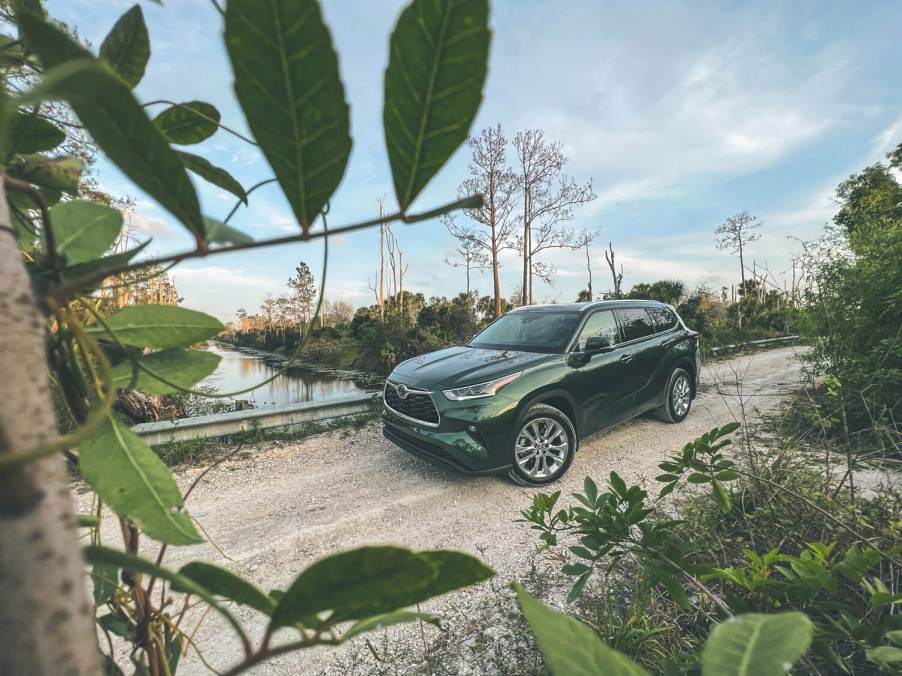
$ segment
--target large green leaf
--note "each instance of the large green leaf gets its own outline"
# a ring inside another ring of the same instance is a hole
[[[486,78],[490,38],[488,26],[488,0],[413,0],[401,15],[391,37],[389,62],[385,75],[385,96],[383,118],[388,154],[399,206],[405,210],[466,138],[481,102],[483,86]]]
[[[247,204],[247,195],[242,185],[227,171],[213,164],[203,157],[182,151],[176,151],[187,169],[205,180],[231,193]]]
[[[49,212],[57,249],[59,253],[64,254],[68,263],[73,264],[81,263],[98,258],[113,246],[121,230],[123,220],[121,212],[114,208],[94,202],[82,200],[76,200],[58,203]]]
[[[192,101],[170,106],[157,115],[153,121],[171,143],[186,145],[197,144],[212,136],[217,130],[221,117],[219,111],[211,104],[199,101]]]
[[[746,614],[731,618],[717,625],[707,639],[702,654],[702,667],[704,676],[769,676],[787,673],[793,664],[806,652],[812,641],[813,624],[802,612],[786,612],[777,614]]]
[[[326,558],[315,563],[297,577],[281,599],[273,616],[274,627],[294,624],[323,611],[332,610],[331,622],[368,618],[392,612],[467,585],[474,584],[494,575],[493,571],[471,556],[453,551],[416,552],[394,547],[365,547]]]
[[[111,417],[91,438],[81,443],[79,467],[82,474],[92,486],[101,500],[117,514],[130,519],[156,540],[170,544],[181,545],[202,542],[189,516],[181,510],[182,498],[180,491],[168,468],[146,443],[126,426]]]
[[[81,159],[74,157],[61,157],[51,158],[41,154],[32,154],[15,157],[6,171],[9,175],[35,185],[54,191],[60,191],[72,194],[76,194],[83,168],[83,163]],[[29,204],[27,208],[32,208],[37,205]]]
[[[225,38],[235,77],[235,90],[249,126],[271,166],[299,222],[306,231],[322,210],[341,180],[350,154],[349,110],[339,73],[337,56],[316,0],[230,0],[227,4]]]
[[[404,598],[435,579],[438,569],[424,558],[409,550],[400,548],[371,546],[339,553],[316,562],[299,575],[281,598],[273,614],[272,623],[275,627],[292,625],[318,613],[331,610],[334,616],[343,620],[360,619],[393,611],[400,607]]]
[[[65,140],[65,135],[58,127],[46,120],[33,114],[24,112],[18,112],[4,129],[3,134],[6,138],[2,141],[2,146],[9,155],[33,153],[50,150],[54,148]]]
[[[203,222],[196,193],[183,164],[134,97],[127,84],[103,62],[96,59],[58,28],[29,12],[22,11],[17,14],[20,28],[25,35],[27,44],[37,53],[47,70],[39,84],[22,98],[23,102],[60,99],[68,102],[100,148],[119,169],[189,228],[199,238],[203,238]]]
[[[105,320],[106,325],[115,335],[115,339],[126,345],[159,349],[188,346],[212,338],[225,328],[216,318],[201,312],[174,306],[148,304],[125,307]],[[98,326],[88,330],[97,337],[113,340],[104,327]]]
[[[64,281],[70,281],[89,274],[118,270],[125,265],[141,251],[148,246],[151,240],[148,240],[131,249],[95,260],[70,266],[63,269],[61,275]],[[101,284],[97,282],[84,289],[78,289],[82,292],[89,292]]]
[[[240,604],[249,606],[267,615],[271,614],[275,606],[274,600],[256,587],[242,578],[220,567],[204,562],[191,562],[180,569],[178,573],[179,577],[189,579],[206,589],[214,595],[224,597]],[[179,591],[191,591],[181,588],[176,582],[173,588]]]
[[[101,58],[105,59],[132,89],[139,83],[143,76],[150,56],[150,43],[147,29],[140,6],[136,4],[119,18],[101,45],[99,54]]]
[[[536,639],[550,673],[556,676],[596,676],[600,674],[607,676],[646,676],[648,672],[624,655],[606,645],[593,630],[575,618],[550,609],[519,586],[514,584],[520,607]]]
[[[169,394],[187,389],[214,372],[219,364],[221,357],[208,351],[192,350],[175,348],[142,356],[139,362],[172,385],[166,383],[143,370],[138,370],[136,383],[133,389],[150,394]],[[132,378],[132,361],[126,361],[113,368],[113,381],[115,388],[128,388]]]

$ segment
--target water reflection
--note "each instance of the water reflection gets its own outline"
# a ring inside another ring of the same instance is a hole
[[[232,398],[253,402],[257,409],[301,402],[329,400],[375,390],[379,388],[378,382],[364,374],[317,369],[313,367],[294,366],[270,382]],[[220,365],[212,375],[201,382],[201,386],[211,386],[224,393],[242,390],[268,379],[281,369],[283,360],[276,356],[210,342],[206,348],[221,357]]]

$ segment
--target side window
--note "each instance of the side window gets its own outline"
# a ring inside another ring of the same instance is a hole
[[[662,307],[656,307],[654,308],[650,308],[649,311],[655,319],[656,327],[658,332],[668,331],[677,325],[677,318],[673,311],[668,308]]]
[[[619,342],[618,329],[617,324],[612,311],[608,310],[602,310],[594,313],[589,317],[579,336],[577,343],[574,349],[577,351],[584,351],[586,347],[586,342],[589,337],[608,337],[610,341],[611,346]]]
[[[629,341],[645,337],[655,333],[655,326],[651,317],[647,310],[643,308],[633,308],[629,309],[617,310],[622,326],[624,337],[624,341]]]

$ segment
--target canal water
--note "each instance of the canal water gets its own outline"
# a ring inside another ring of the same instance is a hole
[[[257,408],[265,408],[303,402],[323,401],[379,390],[381,379],[371,374],[319,367],[314,365],[294,364],[271,381],[248,392],[232,395],[231,399],[249,401]],[[223,394],[246,389],[271,378],[285,368],[286,358],[268,353],[236,347],[216,342],[209,342],[206,349],[222,357],[219,366],[213,374],[199,383],[200,386],[211,386]]]

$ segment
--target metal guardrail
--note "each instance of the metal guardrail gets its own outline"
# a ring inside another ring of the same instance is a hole
[[[709,352],[714,353],[721,351],[735,349],[752,346],[762,346],[777,343],[786,342],[799,339],[800,335],[792,335],[773,338],[761,339],[738,344],[734,344],[716,347],[710,349]]]
[[[302,424],[346,416],[370,413],[376,410],[377,404],[381,397],[380,393],[372,393],[319,402],[308,402],[264,409],[252,409],[234,412],[139,424],[130,428],[151,446],[200,438],[222,437],[243,432]]]

